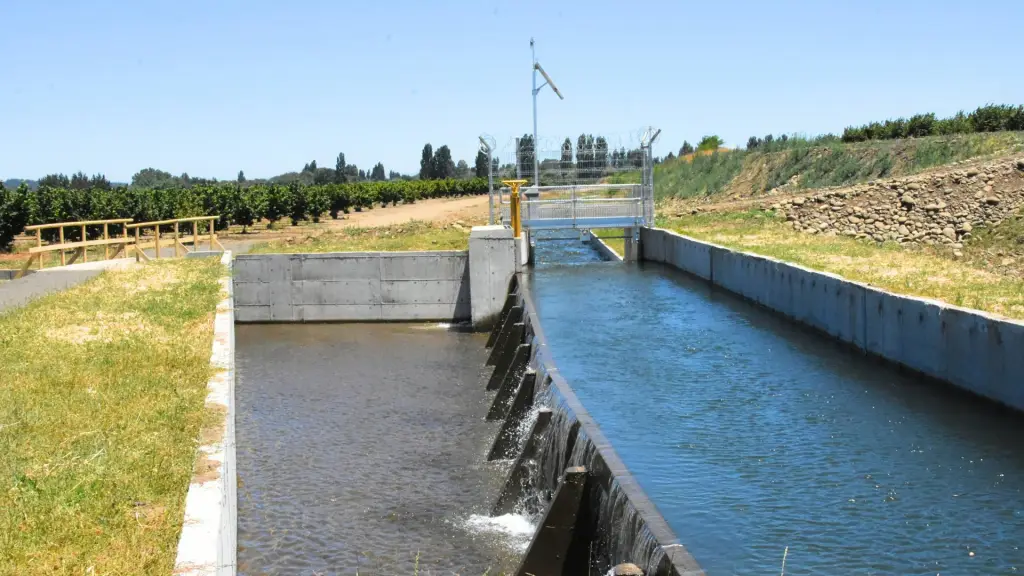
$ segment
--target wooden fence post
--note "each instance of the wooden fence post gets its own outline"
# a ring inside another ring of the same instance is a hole
[[[59,241],[62,246],[65,242],[65,238],[63,225],[59,229]],[[60,251],[60,256],[61,266],[66,266],[66,256],[65,252],[62,248]]]

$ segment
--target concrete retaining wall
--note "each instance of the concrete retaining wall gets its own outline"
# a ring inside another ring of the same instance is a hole
[[[397,252],[353,252],[343,253],[240,255],[236,258],[234,279],[236,318],[237,322],[397,321],[463,321],[471,319],[470,296],[469,257],[467,251]]]
[[[668,264],[702,278],[867,352],[1019,410],[1024,410],[1024,323],[997,318],[979,311],[960,308],[940,302],[895,294],[836,276],[758,255],[735,251],[664,230],[644,228],[641,232],[642,259]]]
[[[590,243],[594,248],[605,260],[623,262],[623,257],[619,254],[599,237],[594,234],[591,238]]]

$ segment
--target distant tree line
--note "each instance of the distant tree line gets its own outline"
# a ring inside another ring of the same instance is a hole
[[[28,225],[70,221],[129,218],[139,222],[204,215],[220,215],[217,228],[222,229],[232,224],[248,227],[264,219],[272,223],[287,217],[293,224],[303,221],[317,222],[327,214],[334,218],[351,210],[361,210],[379,204],[411,203],[423,199],[488,193],[487,178],[472,179],[416,180],[313,184],[309,185],[296,181],[285,184],[267,182],[243,184],[239,182],[206,183],[175,187],[105,186],[74,188],[59,181],[43,179],[35,191],[23,182],[14,190],[0,185],[0,248],[7,248],[15,237]],[[86,232],[91,238],[101,233],[102,227],[91,227]],[[72,241],[78,240],[79,231],[69,229],[66,238]]]
[[[616,171],[641,168],[643,161],[642,151],[638,148],[629,150],[623,147],[616,150],[610,149],[606,138],[589,134],[580,134],[576,140],[575,146],[570,138],[565,138],[560,148],[559,159],[549,158],[539,162],[542,184],[555,184],[583,180],[597,180]],[[519,177],[534,182],[534,162],[536,153],[533,135],[525,134],[517,140],[516,157],[516,165],[508,165],[499,171],[497,161],[492,161],[495,171],[501,172],[501,178],[515,177],[517,164]],[[478,166],[486,167],[486,157],[478,157]]]
[[[1013,131],[1024,130],[1024,106],[998,105],[986,105],[978,108],[973,112],[966,114],[962,111],[949,118],[939,118],[933,113],[915,115],[908,119],[900,118],[867,124],[859,127],[847,127],[842,134],[843,142],[857,142],[871,140],[891,139],[980,132]]]

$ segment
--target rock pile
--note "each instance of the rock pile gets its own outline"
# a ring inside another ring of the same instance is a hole
[[[875,181],[849,187],[815,190],[805,196],[786,199],[770,208],[784,218],[796,229],[811,234],[842,235],[879,241],[949,245],[956,251],[977,226],[996,224],[1014,214],[1024,203],[1024,159],[1004,160],[902,178]]]

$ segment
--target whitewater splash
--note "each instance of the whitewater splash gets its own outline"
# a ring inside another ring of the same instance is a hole
[[[536,519],[520,514],[506,514],[495,517],[480,515],[471,515],[465,522],[466,528],[473,532],[481,532],[502,535],[510,548],[518,552],[525,552],[528,547],[537,528]]]

